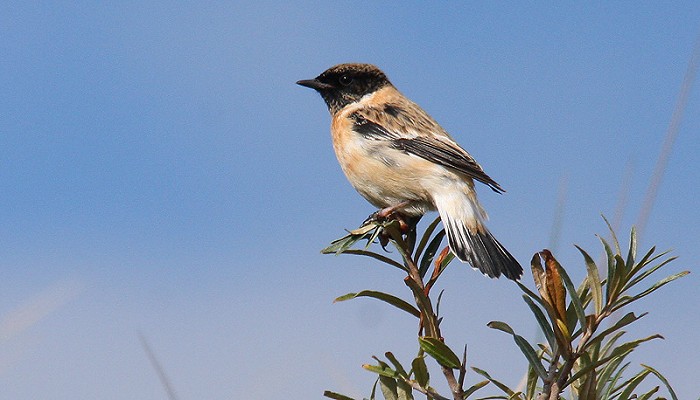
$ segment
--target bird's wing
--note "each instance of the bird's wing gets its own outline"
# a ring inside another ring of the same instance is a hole
[[[391,147],[422,158],[442,166],[454,169],[489,186],[493,190],[498,193],[504,192],[500,185],[485,173],[479,164],[463,149],[431,118],[421,110],[412,110],[411,114],[420,118],[410,119],[398,105],[388,105],[382,110],[371,108],[365,108],[354,111],[349,117],[353,123],[353,130],[359,134],[369,139],[387,141]]]

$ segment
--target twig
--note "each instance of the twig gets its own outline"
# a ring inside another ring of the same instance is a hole
[[[390,233],[397,248],[401,254],[408,269],[408,274],[406,283],[413,293],[416,304],[421,311],[422,317],[422,321],[426,329],[426,335],[437,338],[442,340],[437,317],[432,306],[430,299],[425,293],[425,286],[420,274],[417,264],[412,258],[407,244],[402,238],[400,232],[393,230]],[[446,379],[452,393],[454,400],[463,400],[464,392],[462,386],[458,381],[452,369],[447,367],[441,366],[442,372]]]

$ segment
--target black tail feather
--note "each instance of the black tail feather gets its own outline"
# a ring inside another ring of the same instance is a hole
[[[464,262],[469,262],[472,266],[491,278],[498,278],[501,274],[512,280],[517,280],[521,277],[523,270],[521,266],[518,262],[501,243],[497,241],[489,231],[484,228],[482,232],[470,232],[467,227],[449,223],[445,225],[450,248],[457,257]]]

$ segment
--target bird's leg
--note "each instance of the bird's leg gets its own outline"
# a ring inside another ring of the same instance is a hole
[[[382,221],[390,219],[398,214],[398,210],[407,206],[410,205],[410,201],[407,200],[392,206],[386,207],[375,212],[370,215],[365,221],[365,223],[375,221]]]
[[[450,249],[447,245],[441,252],[435,261],[434,269],[430,279],[425,286],[424,292],[427,297],[430,290],[436,281],[443,270],[440,267],[445,257],[449,254]]]

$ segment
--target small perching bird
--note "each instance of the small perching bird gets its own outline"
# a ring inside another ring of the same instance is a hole
[[[492,236],[483,223],[488,217],[477,199],[473,180],[482,182],[498,193],[504,192],[500,185],[486,174],[470,154],[457,144],[445,130],[421,108],[398,91],[381,70],[371,64],[340,64],[330,68],[314,79],[297,81],[297,84],[315,89],[324,99],[332,116],[331,129],[334,150],[343,171],[354,188],[369,202],[387,213],[396,212],[408,217],[418,217],[432,210],[437,210],[445,228],[450,249],[462,262],[467,262],[486,275],[493,278],[503,275],[515,281],[522,275],[522,268],[512,255]]]

